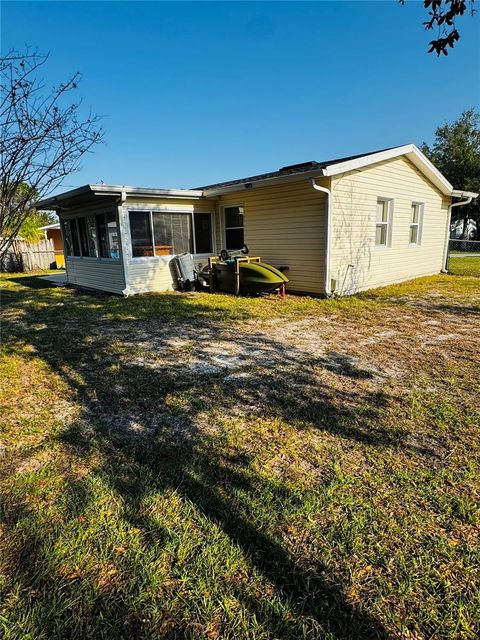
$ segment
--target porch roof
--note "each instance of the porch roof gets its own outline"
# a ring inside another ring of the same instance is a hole
[[[66,192],[38,201],[35,205],[37,209],[61,209],[67,206],[69,202],[75,201],[77,202],[90,199],[99,196],[116,198],[123,201],[129,196],[134,197],[165,198],[175,198],[198,199],[203,197],[203,193],[201,190],[187,189],[176,189],[154,188],[99,184],[88,184]]]

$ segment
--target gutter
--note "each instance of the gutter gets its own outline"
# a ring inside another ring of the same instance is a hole
[[[331,191],[324,187],[317,185],[314,178],[310,178],[310,183],[314,190],[327,194],[327,207],[325,227],[325,245],[324,249],[325,251],[324,274],[324,284],[325,294],[327,297],[331,296],[330,265],[330,244],[331,208]]]
[[[453,190],[451,196],[453,197],[466,198],[458,202],[451,203],[448,209],[447,222],[445,236],[443,259],[443,266],[441,270],[442,273],[448,273],[448,252],[452,210],[455,207],[468,205],[474,198],[478,197],[479,194],[472,192],[468,192],[456,190]]]

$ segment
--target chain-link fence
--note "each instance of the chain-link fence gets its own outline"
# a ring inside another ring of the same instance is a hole
[[[480,240],[453,239],[450,239],[449,244],[449,255],[476,255],[480,256]]]

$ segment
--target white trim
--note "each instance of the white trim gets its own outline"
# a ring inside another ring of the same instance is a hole
[[[455,197],[478,197],[477,193],[454,190],[451,184],[421,151],[413,144],[408,144],[384,151],[363,155],[358,158],[342,162],[333,162],[323,169],[317,168],[307,171],[258,179],[244,179],[235,184],[206,187],[202,189],[161,189],[126,186],[95,184],[90,184],[38,201],[35,205],[37,209],[48,208],[61,208],[61,202],[79,195],[107,196],[153,198],[182,198],[196,200],[214,197],[221,194],[244,190],[247,184],[249,188],[256,188],[276,184],[299,181],[305,179],[327,177],[360,169],[369,165],[402,156],[406,156],[442,193]]]
[[[393,198],[384,196],[377,196],[376,202],[375,219],[375,225],[374,248],[376,250],[385,250],[391,248],[392,244],[393,230],[393,222],[394,200]],[[377,211],[379,202],[387,203],[387,222],[378,222]],[[376,239],[376,231],[378,225],[386,226],[386,244],[377,244]]]
[[[39,227],[38,229],[41,230],[60,230],[60,222],[56,223],[54,223]]]
[[[451,195],[453,196],[451,197],[466,198],[470,198],[474,199],[478,197],[479,195],[478,193],[466,191],[457,190],[453,190]]]
[[[360,157],[342,162],[333,162],[323,169],[317,168],[307,171],[258,179],[244,179],[235,184],[206,187],[202,189],[162,189],[112,185],[91,184],[38,201],[35,205],[38,209],[51,207],[56,208],[61,208],[61,202],[69,199],[78,195],[90,194],[96,196],[115,196],[125,198],[129,197],[149,198],[183,198],[193,200],[197,200],[214,197],[221,194],[245,190],[247,184],[249,188],[257,188],[274,184],[279,184],[298,181],[305,179],[327,177],[360,169],[370,165],[405,155],[443,194],[455,197],[478,197],[477,193],[454,190],[451,184],[421,151],[413,144],[409,144],[382,151],[364,155]]]
[[[127,203],[123,206],[126,213],[125,218],[127,222],[126,237],[128,240],[129,253],[128,260],[137,263],[154,261],[167,263],[174,257],[175,253],[164,255],[155,255],[155,234],[153,222],[153,214],[157,212],[162,213],[171,213],[176,214],[189,215],[191,220],[192,246],[192,256],[197,256],[212,255],[203,253],[199,254],[195,253],[195,226],[194,217],[196,213],[203,214],[209,214],[211,221],[211,238],[212,254],[215,249],[214,227],[215,223],[212,210],[192,208],[191,209],[177,209],[163,205],[147,208],[138,205],[132,207]],[[149,213],[149,215],[154,255],[150,256],[133,256],[133,250],[129,214],[130,211],[137,212]]]
[[[278,184],[312,178],[328,177],[356,170],[397,157],[406,156],[443,194],[458,197],[464,192],[454,191],[452,185],[421,151],[413,144],[408,144],[383,151],[365,155],[345,162],[333,162],[322,169],[318,168],[303,172],[277,176],[256,180],[245,179],[238,183],[231,185],[206,187],[203,191],[204,197],[210,197],[237,191],[243,191],[248,183],[252,189],[273,184]],[[477,197],[477,193],[472,196]]]
[[[117,221],[119,237],[120,255],[123,264],[124,282],[123,296],[128,296],[129,292],[129,243],[124,241],[127,236],[125,234],[125,227],[128,222],[128,217],[125,205],[125,201],[123,197],[117,206]]]
[[[182,206],[178,205],[158,204],[154,204],[149,206],[149,202],[137,203],[139,202],[131,203],[127,201],[124,206],[129,210],[152,211],[178,213],[182,213],[201,212],[206,213],[211,211],[211,209],[205,207],[208,205],[203,204],[203,208],[199,208],[194,204]]]
[[[221,249],[225,249],[228,251],[232,251],[237,250],[243,247],[239,247],[236,249],[227,249],[226,244],[226,234],[227,226],[226,228],[225,209],[228,208],[243,208],[244,223],[243,227],[228,227],[228,229],[243,229],[244,233],[244,245],[245,243],[245,206],[242,202],[242,204],[230,204],[222,205],[221,225],[222,239],[222,245]]]
[[[323,176],[332,176],[364,168],[364,167],[398,157],[405,156],[443,193],[447,195],[453,195],[453,187],[450,183],[421,151],[414,144],[410,144],[383,151],[367,155],[351,160],[339,163],[333,163],[322,170]]]
[[[176,197],[199,198],[203,197],[203,191],[194,189],[177,189],[149,188],[130,186],[109,185],[97,184],[90,184],[89,187],[95,194],[102,195],[116,195],[133,196],[146,197],[150,196],[159,197]]]
[[[423,229],[424,211],[425,203],[418,201],[412,201],[411,204],[410,214],[409,231],[409,247],[412,248],[420,247],[422,245],[423,235]],[[412,222],[412,219],[411,215],[413,206],[418,206],[419,208],[418,219],[417,223]],[[413,226],[417,226],[417,242],[411,242],[411,231]]]
[[[332,293],[332,283],[330,269],[331,238],[332,214],[332,203],[331,180],[329,180],[329,188],[317,185],[315,180],[313,177],[310,181],[313,189],[326,195],[326,209],[324,229],[325,233],[324,246],[324,292],[326,296],[330,296]]]

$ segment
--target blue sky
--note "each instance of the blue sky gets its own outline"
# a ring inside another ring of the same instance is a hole
[[[425,53],[430,36],[421,26],[425,16],[422,2],[410,0],[403,7],[395,0],[379,2],[176,2],[2,2],[1,45],[3,52],[12,47],[35,46],[51,55],[43,74],[50,85],[78,70],[84,75],[78,91],[85,105],[102,115],[106,144],[84,159],[82,171],[65,180],[68,187],[102,180],[107,183],[165,187],[189,187],[259,173],[302,161],[327,159],[410,142],[431,141],[437,124],[456,118],[464,108],[480,104],[480,16],[459,20],[461,41],[447,59]]]

